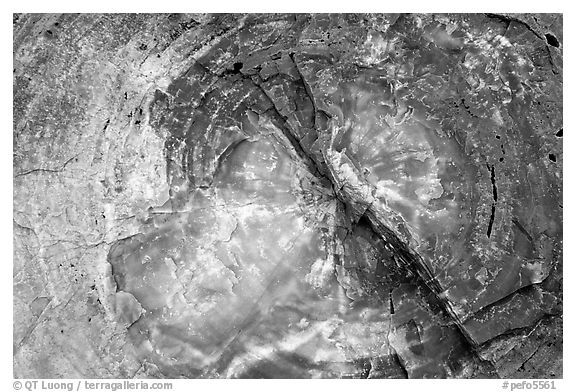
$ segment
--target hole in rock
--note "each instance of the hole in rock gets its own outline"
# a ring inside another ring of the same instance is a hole
[[[552,46],[557,47],[559,47],[559,42],[558,40],[554,35],[550,33],[546,33],[545,35],[547,43]]]
[[[238,62],[233,64],[233,73],[238,74],[243,67],[243,63],[242,62]]]
[[[548,156],[549,160],[553,162],[556,162],[556,155],[552,153],[551,152]]]
[[[562,128],[556,133],[556,137],[560,137],[559,138],[563,137],[563,128]]]

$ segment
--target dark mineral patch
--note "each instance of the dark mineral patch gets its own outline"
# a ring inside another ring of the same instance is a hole
[[[562,378],[562,151],[562,16],[513,14],[401,15],[360,14],[74,15],[14,15],[14,377],[305,378]]]

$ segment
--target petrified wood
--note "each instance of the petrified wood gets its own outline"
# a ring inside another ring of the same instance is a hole
[[[14,15],[14,372],[17,377],[321,378],[393,378],[562,377],[562,15],[397,15],[348,14],[256,15],[82,15]]]

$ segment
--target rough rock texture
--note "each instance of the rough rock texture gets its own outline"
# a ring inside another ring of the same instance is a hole
[[[562,377],[562,15],[159,15],[128,15],[14,15],[14,376],[27,378],[246,377],[306,378],[313,377],[393,378]]]

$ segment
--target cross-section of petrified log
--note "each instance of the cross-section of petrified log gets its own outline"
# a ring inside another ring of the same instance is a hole
[[[562,377],[562,15],[366,15],[362,14],[258,15],[14,15],[14,324],[15,377],[328,378],[397,378]]]

